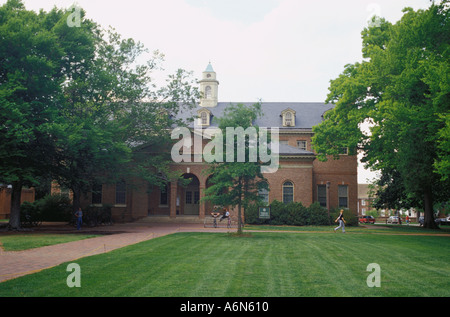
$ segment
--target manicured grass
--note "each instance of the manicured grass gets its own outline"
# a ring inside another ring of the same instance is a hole
[[[88,238],[94,237],[97,235],[70,234],[14,234],[10,235],[0,235],[0,245],[4,251],[18,251],[41,247],[51,245],[85,239]]]
[[[69,288],[65,282],[70,273],[66,271],[67,263],[35,274],[0,283],[0,296],[100,296],[209,297],[254,297],[381,296],[385,297],[408,296],[438,296],[449,297],[450,291],[450,237],[409,235],[304,232],[300,233],[277,233],[254,232],[243,237],[219,233],[178,233],[154,239],[103,254],[77,260],[81,270],[81,288]],[[381,288],[369,288],[365,282],[370,273],[365,270],[370,263],[378,263],[381,269]]]
[[[367,224],[369,225],[349,226],[344,227],[347,233],[371,233],[394,234],[450,234],[450,226],[441,226],[439,230],[422,228],[423,227],[415,226],[384,224]],[[330,226],[281,226],[259,225],[246,225],[244,230],[273,231],[295,231],[330,232],[339,225],[335,224]],[[340,228],[337,232],[341,232]]]

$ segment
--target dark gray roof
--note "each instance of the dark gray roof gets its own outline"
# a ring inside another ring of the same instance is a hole
[[[290,146],[285,144],[279,143],[279,154],[284,155],[314,155],[314,153],[298,148]]]
[[[324,113],[328,110],[332,109],[335,105],[316,102],[265,102],[261,103],[263,115],[254,122],[254,124],[260,127],[278,127],[282,130],[291,129],[310,129],[314,126],[322,122]],[[291,109],[296,112],[295,121],[295,127],[282,127],[282,121],[281,112],[287,109]],[[237,104],[241,102],[219,102],[216,107],[207,108],[211,113],[213,117],[222,117],[225,108],[231,104]],[[181,112],[178,117],[182,119],[186,119],[190,117],[197,117],[197,111],[204,108],[198,106],[193,109]],[[242,102],[240,103],[249,106],[255,103],[253,102]],[[211,125],[212,127],[217,126],[217,123],[212,120]],[[193,127],[194,123],[190,125]]]

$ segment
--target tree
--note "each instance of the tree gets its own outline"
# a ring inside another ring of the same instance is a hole
[[[0,8],[0,159],[0,181],[12,185],[11,215],[9,224],[13,228],[20,228],[20,196],[23,185],[29,185],[37,181],[38,177],[43,175],[51,169],[57,152],[54,140],[55,123],[61,98],[61,87],[64,80],[63,71],[66,54],[61,39],[54,33],[55,21],[53,15],[42,12],[38,14],[32,11],[25,10],[23,3],[18,0],[10,0]]]
[[[222,132],[214,138],[221,138],[217,144],[223,144],[222,157],[211,162],[207,173],[212,175],[210,179],[211,186],[206,189],[204,199],[212,201],[216,205],[238,207],[238,234],[242,234],[242,208],[245,210],[252,202],[259,201],[258,190],[263,188],[267,189],[267,183],[261,172],[262,163],[258,160],[251,160],[251,151],[260,147],[261,145],[258,140],[252,138],[251,133],[246,134],[247,128],[254,128],[256,133],[259,134],[258,127],[252,125],[255,119],[261,115],[261,106],[258,102],[252,106],[245,106],[241,104],[231,105],[226,108],[222,117],[217,119],[219,123],[219,128]],[[239,149],[244,154],[245,160],[239,158]],[[225,144],[234,146],[231,153]],[[226,134],[227,129],[232,129],[233,134]],[[235,134],[236,128],[240,129],[241,135]],[[222,142],[225,135],[226,135],[226,142]]]
[[[176,114],[184,107],[192,107],[199,95],[198,90],[191,87],[190,74],[183,70],[170,77],[167,87],[152,90],[151,73],[164,57],[157,51],[146,63],[140,64],[136,61],[147,51],[142,44],[131,39],[124,39],[112,29],[104,31],[95,23],[85,18],[85,12],[80,9],[80,24],[74,28],[68,22],[72,11],[55,8],[49,12],[26,11],[20,0],[9,0],[0,10],[0,119],[0,136],[2,140],[0,147],[0,181],[13,185],[13,194],[10,227],[20,228],[20,196],[22,185],[38,184],[40,179],[55,178],[62,186],[72,189],[74,196],[74,209],[78,209],[81,194],[89,191],[96,184],[138,175],[154,184],[166,182],[155,171],[169,174],[167,166],[171,158],[158,150],[161,144],[168,144],[170,139],[167,131],[175,122]],[[142,146],[152,149],[152,156],[142,150]]]
[[[437,148],[438,146],[438,157],[434,165],[437,171],[441,176],[441,181],[447,181],[450,176],[450,114],[448,113],[441,116],[441,119],[445,124],[442,128],[438,133],[439,138]]]
[[[329,155],[335,155],[340,147],[363,150],[364,155],[363,160],[370,168],[381,171],[383,189],[395,186],[396,196],[408,197],[408,201],[416,207],[422,207],[425,212],[425,227],[434,228],[433,200],[448,199],[450,185],[443,175],[445,163],[448,159],[448,152],[441,147],[445,144],[445,114],[448,114],[450,102],[448,85],[449,45],[450,25],[448,21],[448,1],[442,1],[440,5],[431,4],[430,9],[414,11],[409,8],[405,8],[403,18],[394,25],[380,18],[378,26],[370,26],[362,31],[364,61],[346,66],[344,72],[337,78],[331,81],[327,102],[335,103],[335,108],[324,115],[325,120],[314,129],[313,144],[322,161]],[[360,125],[367,122],[371,123],[370,134],[364,133],[360,130]],[[398,180],[388,180],[389,176],[401,179],[403,188],[399,191]],[[422,206],[416,204],[421,201]]]
[[[58,145],[60,156],[58,162],[58,171],[55,176],[60,185],[70,188],[74,195],[74,210],[78,210],[81,194],[89,191],[95,183],[103,183],[108,176],[112,182],[115,175],[119,179],[124,176],[120,168],[132,159],[132,145],[142,140],[143,131],[149,132],[148,126],[155,125],[155,121],[148,117],[147,105],[142,105],[142,100],[148,96],[150,78],[149,74],[153,63],[132,67],[136,60],[145,50],[141,44],[129,39],[122,39],[120,35],[110,29],[105,32],[95,26],[89,32],[92,39],[90,50],[71,55],[85,62],[76,69],[73,65],[64,86],[64,107],[60,119]],[[147,127],[143,126],[144,116],[148,121]],[[83,21],[79,27],[85,26],[87,22]]]
[[[90,192],[95,184],[112,183],[136,177],[144,179],[152,185],[163,186],[168,178],[174,178],[168,167],[170,158],[160,145],[169,144],[170,138],[167,131],[175,122],[176,116],[181,107],[191,107],[198,98],[198,91],[192,87],[188,77],[192,74],[180,69],[175,75],[169,76],[168,85],[158,90],[151,90],[151,74],[163,59],[163,55],[159,51],[155,51],[150,59],[140,65],[137,61],[148,52],[142,44],[131,39],[124,39],[112,29],[101,30],[96,26],[91,28],[93,57],[82,53],[74,56],[86,62],[82,69],[76,69],[69,74],[64,88],[65,106],[61,122],[58,148],[61,155],[59,159],[59,169],[55,176],[60,185],[70,188],[73,193],[73,209],[78,210],[81,195]],[[85,21],[79,25],[85,26]]]

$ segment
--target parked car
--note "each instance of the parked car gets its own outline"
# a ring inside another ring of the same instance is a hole
[[[448,218],[439,218],[435,219],[436,224],[449,225],[450,225],[450,217],[446,217]],[[420,216],[418,222],[419,222],[419,226],[423,226],[424,222],[424,216]],[[441,220],[444,219],[444,221]]]
[[[396,223],[397,224],[401,224],[401,218],[397,216],[390,216],[390,217],[386,219],[386,224],[390,223],[392,224]]]
[[[374,224],[375,222],[375,218],[372,216],[363,216],[359,217],[359,223],[369,223]]]
[[[438,224],[445,225],[450,225],[450,217],[446,217],[444,218],[440,218],[436,219],[436,221]]]

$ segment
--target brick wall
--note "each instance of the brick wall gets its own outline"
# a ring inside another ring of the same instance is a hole
[[[11,208],[11,189],[6,187],[0,186],[0,219],[9,219],[10,212]],[[35,192],[34,188],[24,188],[22,189],[21,198],[21,203],[26,202],[24,201],[30,202],[34,202],[35,200]]]
[[[263,175],[268,180],[270,189],[269,196],[270,203],[274,200],[283,201],[283,182],[290,181],[294,186],[294,201],[300,202],[307,207],[317,200],[317,185],[330,183],[329,194],[329,208],[337,208],[339,202],[338,193],[338,185],[348,185],[348,208],[356,214],[357,210],[358,189],[357,178],[357,156],[341,155],[339,160],[330,159],[326,162],[321,162],[310,156],[280,156],[280,166],[277,172]],[[154,187],[152,191],[147,192],[148,187],[143,181],[133,180],[135,186],[127,187],[127,203],[122,206],[115,205],[115,185],[103,185],[102,203],[113,205],[113,216],[115,220],[139,219],[148,215],[164,215],[173,217],[184,214],[183,206],[185,199],[184,189],[174,184],[169,184],[168,188],[169,194],[167,206],[160,206],[160,188]],[[208,186],[207,182],[208,176],[204,171],[208,168],[208,164],[192,162],[186,163],[172,164],[171,169],[181,174],[191,174],[196,176],[199,182],[198,189],[202,197],[204,190]],[[298,133],[280,134],[280,140],[286,140],[290,146],[297,147],[297,141],[306,141],[306,151],[312,151],[311,142],[312,133],[303,131]],[[199,217],[208,216],[212,209],[211,203],[199,204]],[[177,207],[177,196],[179,203]],[[236,216],[234,211],[232,216]]]

